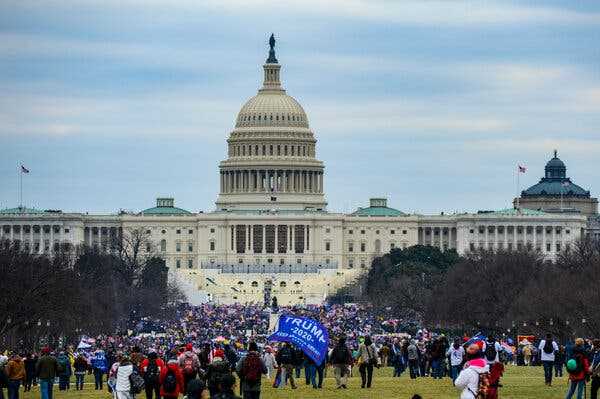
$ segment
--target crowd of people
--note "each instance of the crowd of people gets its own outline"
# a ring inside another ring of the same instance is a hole
[[[83,338],[78,344],[60,343],[62,349],[54,350],[46,346],[37,354],[24,354],[17,351],[8,356],[0,355],[0,399],[4,399],[5,387],[9,399],[18,399],[20,390],[29,391],[35,385],[39,385],[41,399],[52,399],[53,387],[57,382],[59,390],[70,390],[73,375],[75,390],[83,390],[85,376],[89,374],[95,390],[107,390],[116,399],[131,399],[135,395],[145,395],[146,399],[158,398],[175,399],[185,395],[188,399],[205,398],[236,398],[238,393],[246,399],[260,398],[262,383],[268,383],[277,389],[296,389],[300,382],[315,389],[322,389],[326,373],[333,373],[336,389],[348,389],[348,377],[360,376],[360,389],[370,389],[374,384],[374,369],[389,366],[393,378],[408,373],[410,379],[424,378],[450,379],[457,388],[461,399],[474,399],[484,389],[488,399],[496,398],[505,364],[522,366],[543,365],[545,384],[552,385],[552,376],[560,376],[566,369],[570,383],[565,399],[582,398],[591,379],[591,398],[596,399],[600,383],[600,341],[589,342],[579,339],[571,343],[560,343],[549,335],[541,339],[523,340],[513,345],[512,339],[498,340],[491,336],[463,336],[451,338],[421,329],[411,336],[401,332],[401,321],[377,314],[369,307],[355,304],[293,307],[278,309],[279,314],[292,313],[317,319],[328,329],[331,340],[325,361],[319,364],[292,344],[268,342],[272,321],[270,310],[259,306],[205,304],[201,306],[182,306],[171,322],[144,318],[132,320],[124,333]]]

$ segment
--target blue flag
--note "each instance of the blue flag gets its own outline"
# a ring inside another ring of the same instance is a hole
[[[291,315],[283,315],[279,317],[277,330],[269,337],[269,341],[288,342],[292,343],[298,347],[319,366],[326,358],[329,340],[327,329],[317,321],[313,319],[304,317],[298,317]]]

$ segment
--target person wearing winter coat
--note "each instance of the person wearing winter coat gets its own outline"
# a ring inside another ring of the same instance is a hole
[[[359,346],[359,370],[361,377],[361,388],[371,388],[373,375],[373,369],[381,364],[376,347],[369,336],[366,336],[363,343]]]
[[[50,354],[50,349],[46,347],[42,349],[42,356],[38,360],[36,364],[36,375],[38,376],[39,380],[41,399],[52,399],[53,395],[52,387],[55,379],[58,373],[58,363],[55,357]]]
[[[460,399],[475,399],[477,396],[480,375],[489,372],[489,366],[480,352],[480,347],[475,344],[471,344],[467,350],[467,361],[464,368],[455,380],[455,387],[461,391]]]
[[[37,361],[36,357],[31,353],[27,355],[24,361],[25,371],[26,375],[24,387],[24,391],[26,392],[30,391],[36,377],[35,369]]]
[[[155,399],[160,399],[160,377],[162,370],[166,367],[164,361],[158,357],[157,353],[153,349],[148,353],[148,357],[143,360],[140,365],[140,373],[144,380],[145,384],[145,388],[146,399],[152,399],[154,394]]]
[[[11,357],[6,366],[6,373],[8,381],[8,399],[19,399],[19,390],[20,386],[24,381],[26,376],[24,363],[21,356],[16,354]]]
[[[184,388],[184,376],[180,368],[176,359],[172,359],[168,361],[167,366],[162,368],[159,379],[160,387],[160,394],[162,398],[169,399],[174,399],[186,392]]]
[[[59,390],[63,391],[64,390],[68,390],[70,387],[70,379],[72,372],[71,364],[70,360],[68,356],[65,352],[60,352],[60,353],[57,359],[59,366]]]
[[[91,359],[91,365],[94,376],[95,384],[95,390],[103,390],[103,376],[108,370],[109,364],[106,356],[104,350],[97,350],[94,355]]]
[[[586,391],[586,380],[590,372],[590,364],[584,347],[585,343],[582,338],[577,338],[575,341],[575,346],[572,352],[571,359],[575,359],[580,366],[577,371],[569,371],[569,387],[565,397],[565,399],[571,399],[577,390],[577,399],[582,399]]]
[[[89,367],[87,360],[83,355],[84,354],[79,354],[76,358],[74,362],[74,372],[76,380],[76,390],[83,390],[83,384],[85,375]]]
[[[270,380],[275,377],[276,369],[278,367],[277,362],[273,353],[273,349],[269,346],[265,346],[265,351],[262,357],[262,359],[267,369],[267,378]]]
[[[193,346],[190,342],[186,345],[186,349],[178,358],[178,363],[183,375],[185,387],[187,387],[187,382],[195,378],[198,374],[200,370],[200,362],[198,357],[193,350]]]
[[[134,370],[133,366],[128,356],[123,356],[118,366],[116,371],[115,394],[116,399],[133,399],[133,395],[131,392],[131,388],[130,377]]]
[[[242,391],[244,399],[259,399],[261,390],[261,381],[262,375],[267,373],[267,369],[258,352],[258,348],[256,342],[250,342],[248,349],[248,354],[239,360],[236,365],[236,372],[240,378],[241,391]]]

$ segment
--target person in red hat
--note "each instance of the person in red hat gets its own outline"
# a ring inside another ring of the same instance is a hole
[[[187,392],[187,386],[188,382],[196,377],[200,370],[200,364],[199,359],[195,352],[194,352],[192,343],[188,343],[185,348],[186,349],[178,358],[178,363],[180,368],[183,375],[184,384],[184,388],[183,392]]]

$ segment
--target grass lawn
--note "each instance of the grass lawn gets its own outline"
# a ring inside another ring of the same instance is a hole
[[[401,378],[391,378],[392,368],[376,370],[373,386],[370,390],[360,389],[360,378],[356,376],[350,379],[348,390],[336,390],[332,371],[328,369],[328,376],[325,380],[323,390],[317,390],[305,385],[302,378],[298,390],[293,390],[288,386],[282,389],[274,389],[264,380],[262,399],[289,398],[309,399],[314,398],[347,398],[410,399],[415,392],[422,395],[424,399],[435,398],[459,398],[459,391],[455,389],[449,379],[435,380],[428,378],[420,378],[416,380],[411,380],[406,372]],[[543,379],[543,367],[523,367],[509,366],[502,380],[503,386],[500,390],[500,397],[504,399],[554,399],[563,398],[567,387],[567,377],[554,379],[552,387],[545,387]],[[69,392],[59,392],[55,384],[55,399],[101,399],[110,398],[107,391],[94,391],[93,386],[93,380],[88,377],[83,391],[74,391],[74,384]],[[39,391],[37,387],[32,392],[24,394],[23,399],[39,399]],[[145,394],[136,396],[141,399],[145,399]]]

